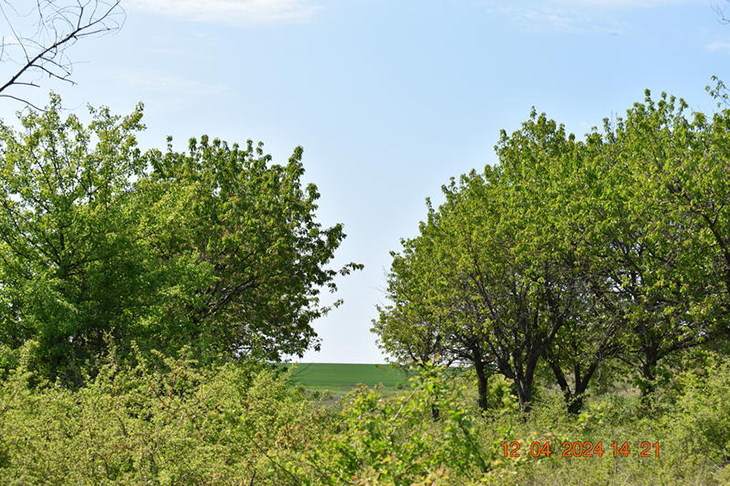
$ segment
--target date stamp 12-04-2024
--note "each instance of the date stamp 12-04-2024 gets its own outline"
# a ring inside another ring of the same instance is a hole
[[[630,444],[626,441],[622,442],[615,441],[605,444],[601,441],[594,443],[590,441],[565,441],[561,443],[547,441],[545,442],[535,441],[528,443],[521,441],[506,441],[501,444],[503,456],[515,458],[526,457],[550,457],[554,455],[562,457],[584,457],[589,458],[601,457],[606,454],[616,457],[628,457],[655,458],[660,456],[660,442],[644,441],[634,444]]]

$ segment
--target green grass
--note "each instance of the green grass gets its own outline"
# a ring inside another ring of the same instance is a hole
[[[321,392],[328,391],[334,394],[342,394],[351,390],[360,384],[375,386],[382,384],[383,392],[395,392],[399,385],[406,385],[408,377],[405,373],[387,364],[366,364],[314,363],[306,364],[284,365],[288,366],[295,366],[292,375],[292,379],[295,383],[300,384],[308,391],[317,391]]]

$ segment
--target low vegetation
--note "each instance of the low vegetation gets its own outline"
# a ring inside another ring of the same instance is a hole
[[[567,413],[557,390],[538,387],[532,411],[527,415],[519,411],[519,402],[507,380],[491,383],[492,408],[486,413],[477,407],[469,373],[457,377],[447,369],[429,368],[411,378],[404,390],[384,397],[377,388],[362,386],[346,394],[335,406],[325,406],[272,370],[258,365],[230,364],[204,368],[183,355],[175,359],[155,354],[133,366],[120,364],[111,356],[97,375],[76,391],[47,382],[30,368],[25,352],[22,363],[7,376],[0,388],[0,476],[3,484],[225,484],[300,485],[306,484],[493,485],[677,484],[720,485],[730,481],[730,363],[713,355],[687,357],[696,366],[676,374],[662,390],[662,396],[648,409],[636,397],[595,391],[577,416]],[[573,454],[584,453],[592,442],[592,457],[563,457],[570,441]],[[519,444],[519,457],[505,457],[505,443],[509,456]]]

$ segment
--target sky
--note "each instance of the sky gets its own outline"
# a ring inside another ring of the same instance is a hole
[[[642,101],[646,88],[684,98],[692,109],[707,112],[716,108],[705,89],[714,74],[730,83],[730,25],[722,22],[717,10],[730,7],[724,0],[509,0],[121,0],[125,13],[123,27],[114,34],[82,39],[69,50],[75,86],[39,77],[40,87],[14,91],[43,106],[50,88],[60,94],[68,111],[83,115],[86,105],[108,106],[117,114],[129,114],[138,102],[144,102],[146,131],[138,136],[142,148],[165,148],[167,135],[173,136],[175,149],[184,150],[189,138],[207,134],[230,142],[263,141],[276,162],[285,163],[296,146],[304,147],[305,181],[317,184],[321,193],[318,215],[324,226],[343,222],[347,236],[339,249],[333,268],[348,262],[363,263],[366,269],[338,280],[339,294],[324,299],[344,298],[344,304],[313,324],[322,341],[320,352],[308,352],[301,362],[377,363],[386,361],[369,330],[378,305],[387,304],[385,290],[391,250],[400,250],[400,239],[416,236],[419,221],[425,218],[427,196],[439,203],[441,185],[459,175],[497,162],[494,150],[501,129],[514,132],[528,117],[533,106],[581,137],[607,117],[618,117],[635,102]],[[9,123],[23,104],[0,98],[0,118]],[[4,83],[13,66],[6,58],[0,65],[0,83]]]

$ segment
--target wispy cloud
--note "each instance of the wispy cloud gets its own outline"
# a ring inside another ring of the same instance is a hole
[[[586,7],[617,10],[618,9],[626,9],[649,8],[673,4],[690,3],[694,0],[554,0],[546,3],[570,5],[582,7]]]
[[[151,71],[120,71],[116,73],[118,78],[128,84],[147,91],[168,93],[179,95],[220,95],[232,92],[231,88],[220,84],[213,84],[199,81],[178,76]]]
[[[715,52],[730,52],[730,42],[716,41],[704,46],[707,50]]]
[[[584,28],[587,19],[583,16],[579,15],[575,12],[567,12],[560,9],[544,6],[536,6],[532,7],[527,5],[517,6],[513,5],[511,6],[486,6],[487,12],[497,14],[508,18],[516,22],[525,26],[537,26],[548,27],[560,30],[579,30]]]
[[[624,25],[619,19],[619,14],[631,10],[651,8],[676,4],[705,2],[707,0],[542,0],[514,0],[505,6],[506,2],[501,2],[494,0],[485,0],[478,3],[488,12],[504,16],[527,27],[533,28],[579,32],[600,32],[615,34],[622,30]]]
[[[127,4],[130,8],[153,13],[198,21],[234,23],[245,24],[284,22],[299,22],[311,19],[322,7],[316,4],[311,0],[130,0]]]

